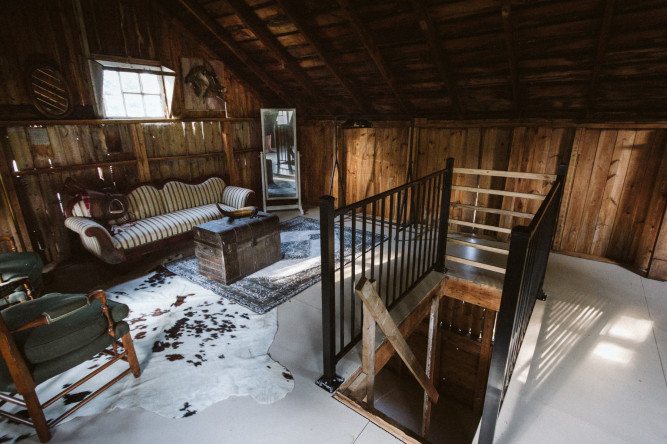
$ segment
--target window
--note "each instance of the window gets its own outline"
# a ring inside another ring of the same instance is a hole
[[[165,118],[170,116],[175,76],[175,72],[163,66],[143,65],[101,60],[93,60],[91,65],[95,86],[95,93],[98,104],[98,112],[106,118]]]

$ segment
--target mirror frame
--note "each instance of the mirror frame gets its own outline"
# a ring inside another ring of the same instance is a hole
[[[262,147],[262,151],[260,155],[261,160],[260,162],[262,174],[262,187],[263,211],[278,210],[299,209],[302,215],[304,213],[301,202],[300,171],[300,154],[298,149],[296,121],[296,108],[261,108],[260,112]],[[270,197],[268,194],[268,172],[266,168],[266,155],[269,149],[266,145],[265,122],[264,116],[269,112],[275,112],[278,111],[293,111],[292,124],[293,140],[295,155],[295,179],[296,195],[292,197]],[[275,201],[288,202],[280,205],[269,205]],[[291,201],[297,201],[292,203]]]

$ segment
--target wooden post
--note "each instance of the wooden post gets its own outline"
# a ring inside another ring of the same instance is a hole
[[[439,395],[432,382],[428,377],[396,325],[373,286],[368,279],[361,277],[355,288],[356,294],[360,297],[370,313],[383,331],[387,338],[403,361],[433,402],[438,402]]]
[[[373,315],[365,304],[363,304],[363,323],[362,340],[363,344],[362,361],[362,372],[366,375],[365,382],[365,394],[366,402],[370,407],[374,407],[374,390],[375,368],[375,322]],[[374,291],[377,291],[377,283],[373,280],[371,282]]]
[[[429,320],[429,328],[428,345],[426,359],[426,373],[432,384],[438,366],[439,356],[440,338],[438,325],[439,323],[438,315],[439,311],[439,297],[437,294],[432,296]],[[432,406],[431,401],[426,391],[424,394],[422,423],[422,436],[426,439],[430,426],[431,408]]]

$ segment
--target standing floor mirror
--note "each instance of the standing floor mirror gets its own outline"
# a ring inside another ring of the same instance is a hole
[[[261,160],[263,191],[263,205],[264,211],[278,210],[299,209],[302,214],[304,213],[301,202],[300,181],[300,161],[296,138],[296,122],[295,109],[286,108],[284,109],[261,109],[261,114],[263,149],[261,156]]]

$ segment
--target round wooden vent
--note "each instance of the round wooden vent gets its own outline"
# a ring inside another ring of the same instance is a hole
[[[51,66],[45,65],[39,65],[30,69],[28,75],[29,89],[33,103],[40,113],[49,118],[63,118],[69,115],[72,110],[72,99],[71,92],[68,85],[59,70]]]

